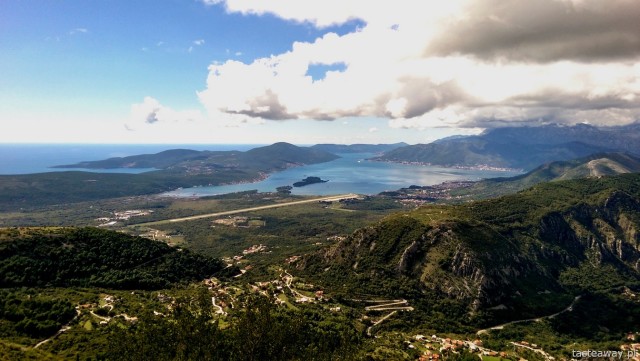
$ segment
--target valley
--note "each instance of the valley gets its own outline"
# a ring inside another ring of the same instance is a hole
[[[459,181],[430,186],[412,186],[375,195],[346,194],[326,197],[292,195],[284,189],[273,192],[250,191],[203,197],[178,198],[155,194],[41,205],[0,213],[1,277],[5,301],[0,326],[0,356],[7,358],[67,359],[71,358],[110,359],[125,352],[134,361],[154,350],[157,359],[170,358],[185,344],[184,354],[240,360],[248,353],[273,359],[275,350],[295,345],[289,358],[396,360],[472,359],[535,360],[571,359],[573,350],[634,350],[640,309],[640,288],[638,232],[640,225],[640,179],[637,174],[638,159],[629,154],[605,153],[574,160],[546,164],[520,176],[478,181]],[[181,333],[180,328],[203,331],[198,333]],[[249,338],[257,340],[244,350]]]
[[[0,341],[0,361],[640,361],[640,5],[640,0],[342,1],[297,0],[48,1],[0,0]]]

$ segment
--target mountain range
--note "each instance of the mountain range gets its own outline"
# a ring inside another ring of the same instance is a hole
[[[626,174],[617,176],[542,183],[522,192],[494,199],[453,206],[425,206],[410,212],[393,215],[377,224],[357,231],[345,239],[308,257],[299,264],[300,269],[329,283],[349,294],[375,294],[393,299],[405,297],[422,304],[428,312],[445,312],[444,306],[466,324],[484,325],[516,318],[528,318],[560,311],[576,296],[586,293],[640,286],[640,174]]]
[[[596,127],[584,124],[573,126],[552,125],[536,127],[510,127],[490,129],[479,135],[464,137],[452,137],[427,144],[410,145],[392,150],[374,159],[379,161],[414,162],[445,166],[484,166],[503,167],[530,170],[542,164],[553,161],[574,159],[597,153],[617,151],[640,155],[640,124],[612,127]]]
[[[382,153],[386,152],[402,147],[408,146],[408,144],[403,142],[398,143],[388,144],[353,144],[349,145],[339,144],[319,144],[311,146],[310,148],[338,154],[343,153]]]

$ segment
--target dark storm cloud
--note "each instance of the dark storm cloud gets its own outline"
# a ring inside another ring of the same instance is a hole
[[[640,2],[633,0],[580,0],[483,0],[472,3],[466,16],[448,24],[427,48],[427,56],[437,55],[468,54],[485,59],[503,58],[522,61],[546,62],[560,60],[593,61],[623,59],[631,59],[640,55]]]

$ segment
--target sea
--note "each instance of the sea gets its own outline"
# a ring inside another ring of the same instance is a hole
[[[298,195],[325,195],[351,193],[364,194],[376,194],[384,191],[395,190],[413,185],[425,186],[439,184],[447,181],[470,180],[499,177],[510,177],[521,173],[514,171],[503,171],[479,169],[462,169],[433,166],[369,161],[375,154],[367,153],[338,154],[342,157],[330,162],[291,168],[270,174],[266,179],[256,182],[217,186],[207,186],[179,189],[163,194],[167,196],[184,197],[196,197],[216,195],[253,190],[264,192],[272,192],[278,187],[292,184],[309,176],[319,177],[328,182],[292,188],[292,193]],[[103,170],[86,169],[52,168],[51,166],[73,164],[80,162],[142,154],[151,154],[170,149],[183,149],[225,151],[233,150],[244,151],[260,146],[254,144],[220,145],[198,144],[143,145],[99,144],[0,144],[0,174],[5,175],[77,170],[92,172],[127,173],[144,173],[155,169],[133,169],[127,168]]]

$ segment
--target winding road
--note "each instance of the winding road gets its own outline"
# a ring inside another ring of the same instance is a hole
[[[364,311],[379,311],[396,310],[394,311],[401,310],[405,310],[412,311],[414,308],[408,305],[408,301],[403,299],[404,300],[395,300],[371,306],[366,306]]]
[[[555,317],[561,314],[566,312],[570,312],[573,310],[573,306],[581,299],[581,295],[577,295],[574,299],[571,304],[564,309],[560,311],[553,314],[536,318],[532,318],[512,321],[499,325],[477,331],[476,334],[479,335],[489,332],[491,330],[498,330],[502,329],[506,326],[513,324],[528,322],[533,322],[531,321],[539,322],[545,319],[550,319]]]

